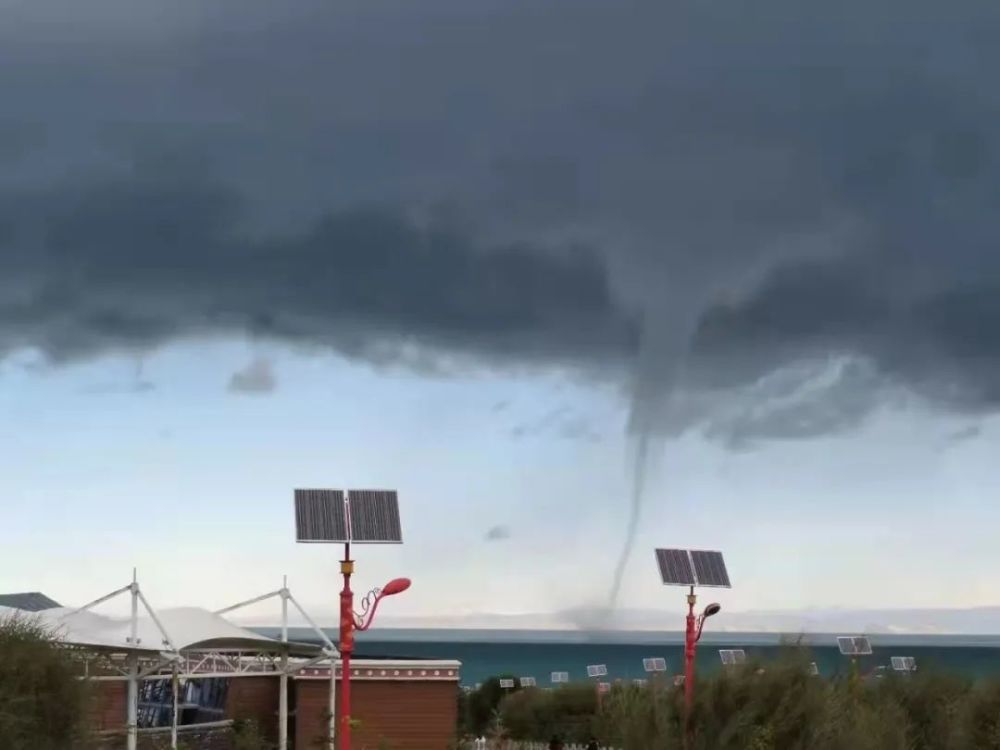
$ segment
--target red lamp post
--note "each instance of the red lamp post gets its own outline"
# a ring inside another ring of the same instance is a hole
[[[351,658],[354,647],[354,631],[365,631],[370,627],[379,604],[384,597],[402,593],[410,587],[411,581],[406,578],[397,578],[390,581],[381,589],[375,588],[363,598],[361,615],[356,614],[353,609],[353,593],[350,587],[350,580],[354,567],[354,561],[350,559],[350,544],[345,546],[345,559],[341,561],[341,570],[344,580],[344,585],[340,595],[340,642],[339,647],[342,665],[342,675],[340,695],[340,721],[338,746],[339,750],[351,750],[351,693],[350,689],[351,667]]]
[[[685,677],[684,681],[685,695],[685,723],[689,725],[689,719],[693,703],[694,694],[696,645],[700,639],[706,619],[718,613],[722,607],[717,603],[710,603],[701,614],[696,616],[694,610],[697,599],[692,585],[687,598],[689,609],[686,620],[685,643]]]

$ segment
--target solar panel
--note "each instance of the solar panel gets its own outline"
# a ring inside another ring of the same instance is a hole
[[[632,684],[637,687],[645,687],[649,682],[645,679],[638,678],[632,680]]]
[[[519,680],[521,688],[536,687],[536,681],[534,677],[521,677]]]
[[[552,672],[550,677],[552,683],[569,683],[569,676],[568,672],[560,671]]]
[[[591,665],[587,666],[587,671],[588,677],[592,678],[597,677],[606,676],[608,673],[606,665],[602,664],[597,665]]]
[[[349,490],[348,495],[352,541],[364,543],[402,543],[402,537],[397,492],[390,490]]]
[[[687,550],[673,549],[656,549],[656,556],[662,580],[665,585],[675,585],[690,586],[696,583],[690,557]]]
[[[714,587],[732,588],[721,552],[715,551],[672,549],[656,549],[656,556],[662,581],[666,585]]]
[[[503,678],[499,680],[499,684],[501,689],[510,689],[514,688],[515,684],[514,679],[510,678]]]
[[[812,676],[819,676],[819,671],[818,666],[816,662],[811,662],[808,668],[808,674]]]
[[[905,672],[916,671],[916,663],[914,657],[906,657],[894,656],[890,658],[892,668],[894,671]]]
[[[733,665],[742,664],[746,662],[746,652],[742,649],[727,649],[723,650],[719,650],[720,658],[723,664],[728,666]]]
[[[350,490],[347,494],[347,512],[344,503],[345,493],[341,490],[297,489],[295,493],[295,506],[297,541],[307,543],[402,543],[402,537],[397,495],[395,491],[375,490]]]
[[[864,636],[843,636],[837,638],[838,646],[841,654],[847,656],[853,656],[872,655],[872,650],[869,639]]]
[[[666,671],[666,661],[662,658],[643,658],[643,667],[645,672],[661,672]]]
[[[299,543],[344,541],[347,535],[344,507],[344,492],[340,490],[303,490],[297,489],[294,493],[296,528],[296,538]]]
[[[715,551],[692,550],[690,553],[696,579],[699,586],[708,587],[718,587],[731,588],[730,581],[721,552]]]

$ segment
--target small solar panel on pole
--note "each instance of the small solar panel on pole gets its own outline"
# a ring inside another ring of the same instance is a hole
[[[521,688],[536,687],[536,681],[534,677],[520,677],[519,681]]]
[[[515,683],[514,679],[510,678],[503,678],[499,680],[499,685],[501,689],[507,690],[515,688]]]
[[[665,672],[667,668],[665,659],[661,658],[643,658],[643,668],[646,673],[656,672]]]
[[[733,666],[746,663],[746,654],[744,649],[723,649],[719,651],[720,658],[724,666]]]
[[[890,658],[891,665],[893,670],[899,672],[911,672],[916,671],[916,662],[914,657],[894,656]]]
[[[605,676],[608,674],[607,666],[603,664],[598,664],[596,665],[587,665],[587,671],[588,677],[593,678]]]
[[[870,641],[866,636],[842,636],[837,638],[838,647],[842,655],[853,657],[870,655],[873,653]]]
[[[569,673],[564,671],[553,671],[550,676],[550,681],[554,684],[564,684],[569,682]]]

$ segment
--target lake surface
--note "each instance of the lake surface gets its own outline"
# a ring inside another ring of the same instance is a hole
[[[551,671],[568,671],[571,681],[585,680],[587,664],[607,664],[610,680],[644,678],[643,658],[664,657],[670,674],[683,672],[683,634],[642,631],[595,632],[538,630],[436,629],[382,629],[357,634],[356,657],[375,657],[456,659],[462,662],[462,684],[471,686],[499,673],[535,677],[540,686],[548,685]],[[914,656],[919,669],[949,672],[975,678],[1000,677],[1000,636],[896,635],[872,635],[873,655],[858,659],[862,673],[888,664],[891,656]],[[719,648],[744,648],[749,659],[769,660],[779,657],[783,642],[800,637],[768,633],[706,633],[698,647],[697,669],[706,674],[721,668]],[[803,636],[822,675],[833,677],[847,672],[850,661],[839,654],[834,633]],[[318,642],[316,635],[308,629],[290,628],[289,637],[298,642]],[[277,628],[256,628],[260,632],[276,638]],[[327,630],[328,636],[336,643],[336,633]]]

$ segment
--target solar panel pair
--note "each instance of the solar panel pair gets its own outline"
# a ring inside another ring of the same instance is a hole
[[[294,494],[297,541],[303,543],[402,543],[397,493],[389,490],[351,490],[346,493],[342,490],[320,489],[296,489]]]
[[[643,667],[645,672],[661,672],[666,671],[666,661],[662,658],[643,658]]]
[[[890,658],[892,668],[894,671],[905,672],[909,672],[916,671],[916,663],[914,657],[894,656]]]
[[[721,661],[725,665],[729,666],[746,663],[746,652],[742,649],[730,649],[728,650],[720,650],[719,652]]]
[[[672,549],[656,549],[656,556],[663,583],[668,585],[732,588],[721,552],[715,551]]]
[[[837,638],[838,646],[841,654],[847,656],[860,656],[872,654],[872,648],[869,639],[864,636],[843,636]]]

